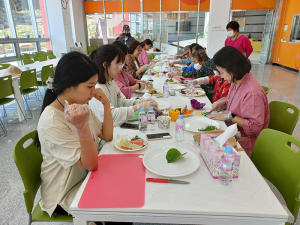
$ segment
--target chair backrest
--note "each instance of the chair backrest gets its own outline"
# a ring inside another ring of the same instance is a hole
[[[49,54],[48,59],[55,59],[57,57],[54,55],[50,55]]]
[[[61,57],[62,56],[66,55],[66,53],[61,53]]]
[[[47,56],[46,52],[42,51],[38,52],[40,53],[40,57],[47,57]]]
[[[23,55],[22,53],[22,57],[23,61],[25,59],[31,59],[29,54],[25,53]]]
[[[277,101],[273,101],[269,103],[270,115],[270,120],[268,128],[269,128],[283,132],[292,135],[293,131],[298,120],[300,115],[300,113],[299,109],[295,106],[291,104],[283,102]],[[288,111],[288,109],[293,110],[293,112],[292,113]]]
[[[48,56],[53,55],[54,55],[52,50],[47,50]]]
[[[150,60],[153,60],[155,58],[154,54],[151,54],[148,56]]]
[[[12,85],[12,77],[11,75],[7,75],[9,76],[0,77],[0,99],[7,97],[15,93],[14,92]]]
[[[41,57],[40,53],[38,52],[34,52],[33,55],[34,61],[38,61],[38,58]]]
[[[267,96],[267,94],[268,94],[270,89],[268,87],[264,86],[261,87],[264,89],[264,90]]]
[[[20,78],[20,89],[22,90],[37,86],[36,71],[36,69],[31,69],[33,70],[24,71],[21,73]]]
[[[94,46],[88,46],[88,53],[90,53],[94,50]]]
[[[52,65],[43,66],[41,72],[41,79],[44,84],[47,80],[49,76],[54,77],[53,69],[53,65],[51,64]]]
[[[0,64],[0,70],[5,69],[6,69],[12,64]]]
[[[42,62],[43,61],[47,61],[47,57],[40,57],[39,56],[38,61]]]
[[[286,203],[288,208],[295,218],[295,222],[297,217],[299,209],[300,203],[299,195],[300,193],[300,151],[297,152],[289,146],[292,143],[296,145],[300,150],[300,140],[299,140],[292,136],[279,131],[274,130],[270,129],[264,129],[260,134],[255,144],[251,157],[252,162],[253,162],[261,174],[273,184],[279,191],[283,197]]]
[[[41,178],[40,178],[42,159],[43,161],[42,155],[39,148],[37,148],[33,142],[35,138],[37,130],[36,130],[29,133],[24,136],[16,143],[13,151],[13,155],[15,163],[18,169],[24,185],[25,189],[23,193],[25,201],[27,212],[31,214],[34,204],[34,200],[37,192],[41,184]],[[33,141],[26,147],[24,147],[24,143],[29,140]]]
[[[32,64],[35,62],[33,60],[29,59],[23,59],[23,64],[25,65]]]

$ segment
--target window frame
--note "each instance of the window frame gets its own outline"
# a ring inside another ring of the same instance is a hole
[[[300,14],[295,14],[293,18],[293,19],[290,35],[289,42],[292,43],[300,43],[300,40],[296,40],[295,37],[294,39],[295,33],[300,33]],[[298,16],[298,27],[296,27],[296,19]]]

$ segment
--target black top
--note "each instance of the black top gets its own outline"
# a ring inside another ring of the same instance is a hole
[[[125,42],[125,38],[126,37],[122,36],[117,40],[122,42],[126,45],[128,45],[134,40],[136,39],[134,38],[131,36],[130,35],[126,41]]]

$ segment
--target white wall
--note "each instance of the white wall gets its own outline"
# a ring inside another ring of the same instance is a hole
[[[230,18],[231,6],[231,0],[211,0],[210,3],[209,24],[208,35],[207,52],[209,57],[212,58],[217,51],[224,47],[224,44],[227,37],[226,32],[226,26],[228,23]]]

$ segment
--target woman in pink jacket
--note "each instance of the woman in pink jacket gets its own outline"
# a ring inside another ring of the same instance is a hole
[[[153,88],[153,84],[150,81],[140,80],[134,78],[129,74],[125,71],[127,70],[123,68],[121,71],[120,75],[116,78],[114,80],[115,82],[127,99],[129,99],[131,98],[131,94],[137,90],[143,90],[147,87]],[[128,50],[127,46],[124,43],[117,41],[112,44],[115,45],[120,49],[121,49],[125,56],[125,61],[127,61],[126,57],[130,57],[130,55],[128,55]]]
[[[213,62],[223,79],[231,84],[229,91],[228,96],[219,100],[212,105],[212,111],[216,111],[211,114],[210,118],[220,120],[227,121],[227,126],[236,123],[238,126],[239,135],[237,139],[248,155],[250,157],[257,138],[262,130],[267,128],[269,123],[270,117],[269,107],[267,97],[261,85],[250,72],[251,68],[251,63],[242,53],[235,48],[230,46],[227,46],[218,51],[213,58]],[[225,111],[219,111],[225,108]]]
[[[253,48],[249,39],[249,38],[244,35],[239,34],[239,26],[238,22],[234,21],[232,21],[228,23],[226,27],[227,31],[227,35],[228,37],[225,41],[225,46],[231,46],[236,48],[248,58],[250,58],[249,57],[253,51]]]
[[[150,60],[148,55],[146,51],[150,51],[149,50],[153,45],[152,41],[150,39],[146,39],[142,42],[141,43],[143,48],[142,52],[139,56],[138,59],[141,67],[142,66],[148,64],[150,64]]]

